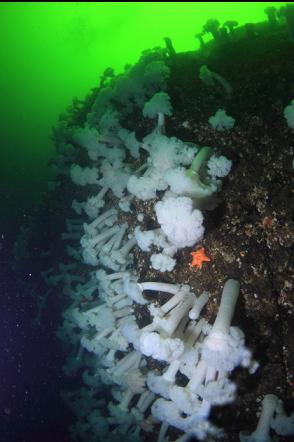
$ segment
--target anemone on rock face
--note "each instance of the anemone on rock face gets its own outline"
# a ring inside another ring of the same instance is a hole
[[[232,208],[225,198],[234,184],[234,172],[246,155],[238,155],[234,142],[242,136],[230,81],[191,57],[195,83],[207,101],[201,122],[188,122],[189,112],[177,98],[179,85],[173,87],[173,80],[177,73],[177,54],[168,39],[168,50],[159,48],[144,52],[138,62],[117,76],[112,71],[101,78],[101,88],[95,91],[88,102],[82,120],[64,134],[63,144],[73,143],[76,156],[70,151],[71,161],[65,178],[72,192],[71,212],[62,239],[69,242],[67,248],[69,262],[74,261],[74,267],[62,267],[56,276],[52,271],[45,275],[48,284],[63,283],[70,302],[63,315],[64,321],[57,334],[71,347],[71,354],[64,370],[69,374],[81,375],[85,386],[70,400],[77,417],[72,432],[83,440],[107,440],[110,431],[114,439],[153,441],[156,433],[160,442],[180,433],[180,441],[190,437],[206,440],[223,436],[223,431],[215,425],[211,409],[235,402],[238,392],[238,380],[231,380],[231,374],[237,367],[246,368],[252,375],[258,367],[246,345],[244,332],[232,323],[242,281],[242,261],[238,254],[228,258],[231,236],[239,233],[241,223],[237,216],[231,216]],[[272,428],[279,434],[283,422],[293,429],[292,415],[288,416],[277,405],[277,400],[266,396],[262,407],[270,407],[270,420],[248,436],[241,434],[241,440],[256,441]],[[200,36],[202,50],[206,45],[202,35],[209,32],[214,37],[206,49],[215,49],[216,45],[228,44],[238,38],[237,21],[226,21],[222,28],[217,19],[207,21]],[[289,128],[293,127],[293,102],[283,110]],[[215,241],[214,233],[221,223],[226,224],[225,233]],[[208,63],[210,55],[208,50],[204,58]],[[215,211],[220,200],[217,195],[225,199]],[[239,214],[243,199],[239,196]],[[206,284],[214,288],[208,294]],[[244,313],[240,307],[237,319]],[[219,271],[220,255],[223,267]],[[97,396],[105,398],[101,404]]]

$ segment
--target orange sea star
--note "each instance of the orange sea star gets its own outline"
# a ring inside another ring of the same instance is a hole
[[[211,261],[211,259],[205,255],[205,251],[203,247],[197,250],[198,251],[191,252],[192,260],[191,267],[196,267],[197,269],[201,269],[202,267],[203,262],[207,262]]]

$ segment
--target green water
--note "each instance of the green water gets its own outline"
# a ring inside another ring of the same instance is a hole
[[[74,96],[82,98],[99,83],[99,75],[108,66],[114,67],[116,73],[121,72],[125,64],[135,62],[143,49],[163,45],[163,37],[170,36],[177,52],[197,50],[199,44],[193,35],[201,31],[203,24],[210,18],[217,18],[221,23],[232,18],[241,24],[266,20],[264,10],[268,5],[281,6],[280,2],[269,3],[265,2],[210,2],[166,2],[150,3],[146,2],[122,3],[111,2],[25,3],[11,3],[5,2],[0,4],[0,53],[1,67],[0,71],[1,155],[1,187],[6,207],[21,218],[46,188],[48,176],[47,161],[54,156],[54,148],[48,136],[59,115],[70,103]]]

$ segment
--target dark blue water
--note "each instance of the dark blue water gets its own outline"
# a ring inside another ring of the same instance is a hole
[[[60,391],[66,386],[61,369],[63,363],[62,350],[58,341],[54,334],[57,327],[59,313],[54,306],[54,299],[49,299],[49,303],[42,316],[42,327],[32,325],[32,321],[37,312],[35,300],[30,291],[40,290],[42,295],[42,284],[36,271],[38,264],[30,261],[24,269],[12,270],[10,263],[10,240],[2,238],[0,254],[0,334],[1,338],[0,371],[0,442],[49,442],[69,441],[67,430],[70,420],[70,414],[60,398]]]

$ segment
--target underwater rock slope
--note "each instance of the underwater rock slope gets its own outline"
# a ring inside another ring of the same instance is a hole
[[[291,247],[293,243],[293,220],[291,216],[293,163],[291,117],[293,64],[283,62],[292,58],[293,47],[284,28],[262,27],[212,42],[197,53],[181,53],[158,48],[144,52],[136,65],[127,68],[123,74],[115,75],[111,69],[106,70],[100,85],[84,102],[75,102],[54,132],[58,155],[55,165],[56,179],[50,183],[53,199],[65,201],[66,228],[61,237],[66,251],[57,269],[50,269],[43,275],[49,286],[60,287],[67,304],[58,334],[70,356],[63,370],[76,381],[77,390],[62,393],[78,419],[70,429],[73,440],[164,440],[213,439],[238,440],[240,430],[255,431],[257,400],[271,404],[274,418],[281,413],[281,402],[265,395],[274,394],[282,400],[293,397],[293,308],[291,269]],[[285,436],[279,426],[270,420],[266,426]],[[289,420],[289,434],[293,429],[293,415]]]

